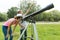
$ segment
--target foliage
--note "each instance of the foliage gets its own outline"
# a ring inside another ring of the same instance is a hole
[[[0,21],[6,21],[8,18],[6,13],[0,13]]]
[[[16,7],[12,7],[8,10],[7,15],[8,13],[8,18],[13,18],[17,13],[18,8]]]
[[[56,10],[51,10],[53,11],[45,12],[44,12],[39,15],[36,16],[40,16],[36,19],[34,20],[39,21],[53,21],[51,22],[56,21],[60,21],[60,11]]]
[[[48,12],[43,12],[33,17],[36,21],[52,21],[52,22],[56,21],[60,21],[60,11],[57,10],[53,10]],[[37,11],[41,9],[42,8],[38,5],[37,5],[36,1],[28,0],[23,0],[21,1],[20,2],[20,8],[19,9],[23,11],[23,13],[27,13],[25,12],[30,8],[30,10],[28,14],[27,15]],[[12,18],[17,14],[18,8],[17,7],[12,7],[8,10],[7,14],[8,15],[0,14],[0,21],[8,20],[6,19],[8,18]],[[29,7],[33,4],[33,6],[31,8]]]
[[[40,9],[40,6],[35,3],[37,2],[30,0],[23,0],[25,1],[22,0],[20,3],[20,10],[24,11],[22,12],[25,13],[26,13],[27,10],[30,8],[30,11],[29,11],[28,15],[29,14],[34,12]],[[30,5],[32,5],[34,6],[32,6]],[[30,7],[30,6],[32,7],[31,8]]]

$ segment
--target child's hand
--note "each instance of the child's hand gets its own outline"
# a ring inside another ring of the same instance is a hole
[[[7,38],[10,36],[7,34],[6,37]]]
[[[20,34],[16,32],[11,34],[13,35],[11,36],[15,36]]]
[[[15,35],[13,34],[12,32],[11,36]]]

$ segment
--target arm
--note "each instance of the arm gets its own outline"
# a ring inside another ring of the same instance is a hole
[[[20,28],[24,28],[24,27],[20,22],[19,25],[20,26],[22,27]]]
[[[18,21],[14,26],[12,33],[14,33],[16,27],[18,23]]]
[[[10,28],[12,24],[12,22],[11,22],[8,27],[7,32],[6,38],[10,36],[9,35]]]
[[[24,15],[27,15],[29,12],[34,3],[29,6],[31,7],[29,7]]]
[[[7,35],[9,35],[10,26],[9,26],[7,31]]]

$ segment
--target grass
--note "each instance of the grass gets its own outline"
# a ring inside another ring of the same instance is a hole
[[[39,40],[60,40],[60,24],[38,24],[36,25],[37,27],[36,26],[37,29]],[[15,31],[16,34],[15,35],[13,40],[17,40],[20,34],[20,29],[18,25]],[[2,23],[0,21],[0,40],[4,40],[4,36],[2,30]],[[27,30],[28,30],[28,36],[31,35],[31,27],[30,24]],[[29,39],[28,38],[28,40],[29,40]]]

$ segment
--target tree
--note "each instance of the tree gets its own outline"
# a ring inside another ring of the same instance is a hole
[[[60,19],[60,11],[56,10],[51,11],[48,13],[51,13],[51,17],[55,20],[53,21],[59,21]]]
[[[13,18],[17,13],[18,8],[16,7],[12,7],[8,10],[7,15],[8,13],[8,18]]]
[[[0,21],[6,21],[8,18],[6,13],[0,13]]]
[[[33,3],[33,6],[31,8],[29,13],[28,14],[32,13],[40,9],[40,6],[35,3],[37,2],[30,0],[22,0],[20,3],[20,10],[22,10],[24,14],[26,12],[29,7],[30,9],[30,7]]]
[[[32,1],[32,0],[23,0],[20,2],[20,10],[22,10],[23,11],[23,13],[26,13],[27,10],[30,8],[30,10],[29,13],[27,15],[32,13],[41,9],[40,5],[37,5],[36,1]],[[39,16],[40,14],[36,16],[34,16],[34,18],[35,20],[39,20],[38,18],[39,18]],[[33,4],[33,6],[31,6]],[[32,7],[30,8],[30,6]]]

